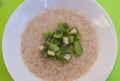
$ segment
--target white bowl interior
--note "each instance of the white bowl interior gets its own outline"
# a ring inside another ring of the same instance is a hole
[[[6,26],[6,28],[4,32],[3,43],[3,54],[5,62],[6,65],[11,75],[14,79],[16,81],[39,81],[39,79],[29,72],[27,68],[24,65],[21,58],[20,46],[21,40],[21,36],[26,26],[27,22],[37,14],[47,9],[56,8],[67,8],[76,10],[81,12],[91,23],[95,29],[97,34],[98,41],[99,47],[99,53],[98,58],[93,66],[87,74],[76,81],[105,81],[108,76],[110,73],[114,65],[117,53],[117,40],[115,30],[113,25],[110,19],[103,9],[94,1],[92,0],[26,0],[21,6],[17,8],[10,18]]]

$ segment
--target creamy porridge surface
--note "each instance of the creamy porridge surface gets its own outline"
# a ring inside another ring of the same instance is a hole
[[[92,65],[93,65],[97,57],[98,51],[97,44],[97,40],[95,31],[91,25],[85,17],[79,13],[68,9],[59,8],[61,9],[54,9],[48,10],[44,12],[39,14],[32,19],[28,24],[26,28],[23,33],[22,37],[21,46],[21,50],[22,58],[24,63],[31,73],[32,73],[44,81],[72,81],[75,79],[79,78],[87,73]],[[57,23],[60,22],[60,21],[68,23],[68,25],[72,26],[77,25],[79,31],[81,35],[81,38],[80,43],[82,44],[83,52],[81,56],[79,57],[72,57],[69,63],[67,64],[63,64],[58,61],[54,61],[44,58],[41,53],[38,47],[42,44],[44,40],[43,39],[41,35],[41,33],[46,31],[47,30],[53,29],[57,27]]]

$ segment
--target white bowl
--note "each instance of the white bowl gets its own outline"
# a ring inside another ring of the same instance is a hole
[[[15,81],[39,81],[39,79],[30,72],[28,70],[23,63],[21,58],[21,54],[20,47],[21,37],[22,33],[26,26],[26,23],[37,14],[47,9],[56,8],[69,8],[75,10],[73,9],[80,11],[91,23],[95,29],[97,33],[97,35],[99,46],[99,51],[98,58],[95,63],[91,68],[89,72],[78,80],[81,81],[105,81],[106,79],[109,75],[115,63],[115,61],[117,53],[117,39],[116,34],[113,23],[112,22],[108,15],[106,13],[95,1],[91,0],[27,0],[17,8],[10,18],[6,26],[4,33],[2,45],[4,60],[8,70],[11,75]]]

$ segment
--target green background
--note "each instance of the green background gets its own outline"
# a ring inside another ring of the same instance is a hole
[[[2,1],[0,0],[0,81],[13,81],[12,77],[11,77],[6,68],[3,60],[2,51],[2,37],[5,26],[9,18],[12,13],[24,0],[2,0]],[[119,42],[120,40],[120,32],[119,34],[120,30],[120,0],[97,0],[98,3],[107,11],[111,18],[115,26],[117,32],[117,36],[119,36],[118,39]],[[120,60],[120,50],[118,50],[118,53],[116,63],[113,70],[112,71],[110,75],[107,79],[106,81],[120,81],[120,76],[119,78],[120,70],[120,64],[119,66]],[[119,47],[120,47],[120,43],[118,42]]]

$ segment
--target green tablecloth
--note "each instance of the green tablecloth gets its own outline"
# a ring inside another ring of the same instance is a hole
[[[12,77],[11,77],[6,68],[3,60],[2,51],[2,37],[5,26],[9,18],[12,13],[24,0],[2,0],[2,1],[0,0],[0,81],[13,81]],[[120,24],[120,8],[119,10],[120,6],[120,0],[97,0],[98,3],[103,6],[103,8],[107,11],[111,18],[115,26],[117,32],[117,36],[119,36],[118,39],[119,42],[120,40],[120,26],[119,28]],[[119,66],[120,60],[120,48],[118,48],[119,49],[117,57],[116,63],[113,70],[112,71],[110,75],[107,80],[108,81],[120,81],[120,76],[119,78],[120,70],[120,64]],[[119,46],[120,47],[120,43],[119,44],[118,42]]]

